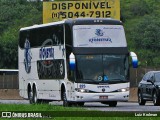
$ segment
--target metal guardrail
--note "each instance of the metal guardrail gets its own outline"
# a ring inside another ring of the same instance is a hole
[[[160,68],[141,68],[133,69],[135,68],[130,68],[130,87],[138,87],[139,82],[140,82],[145,74],[146,73],[149,71],[156,71],[160,70]]]
[[[18,89],[19,88],[18,75],[0,75],[0,89]]]
[[[0,89],[19,89],[18,72],[18,70],[3,69],[0,69]]]

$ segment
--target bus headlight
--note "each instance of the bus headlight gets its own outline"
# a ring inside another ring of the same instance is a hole
[[[123,89],[119,89],[118,92],[124,92],[129,91],[129,88],[121,88]]]
[[[86,89],[76,88],[75,90],[78,92],[88,93],[90,91]]]

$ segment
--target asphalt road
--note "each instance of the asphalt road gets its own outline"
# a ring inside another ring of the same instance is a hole
[[[84,107],[82,107],[89,110],[93,110],[108,111],[144,111],[142,112],[146,111],[150,111],[148,112],[153,111],[151,112],[156,111],[160,111],[160,106],[154,106],[152,102],[147,102],[145,106],[139,106],[138,103],[134,102],[118,102],[117,106],[115,107],[109,107],[108,105],[100,104],[102,103],[92,102],[88,102],[90,103],[85,103]],[[28,104],[30,103],[26,100],[0,100],[0,104],[9,104],[7,103],[16,104]],[[62,102],[57,102],[53,101],[55,102],[50,102],[50,104],[55,105],[62,105]]]

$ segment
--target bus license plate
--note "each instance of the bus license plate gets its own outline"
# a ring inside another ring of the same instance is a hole
[[[108,96],[99,96],[99,99],[108,99]]]

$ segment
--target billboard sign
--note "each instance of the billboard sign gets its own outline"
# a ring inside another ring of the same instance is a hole
[[[43,23],[46,23],[58,21],[65,19],[72,18],[86,17],[97,18],[113,18],[119,20],[120,20],[120,0],[105,0],[97,1],[93,0],[95,1],[61,1],[55,2],[57,1],[49,2],[43,2]]]

